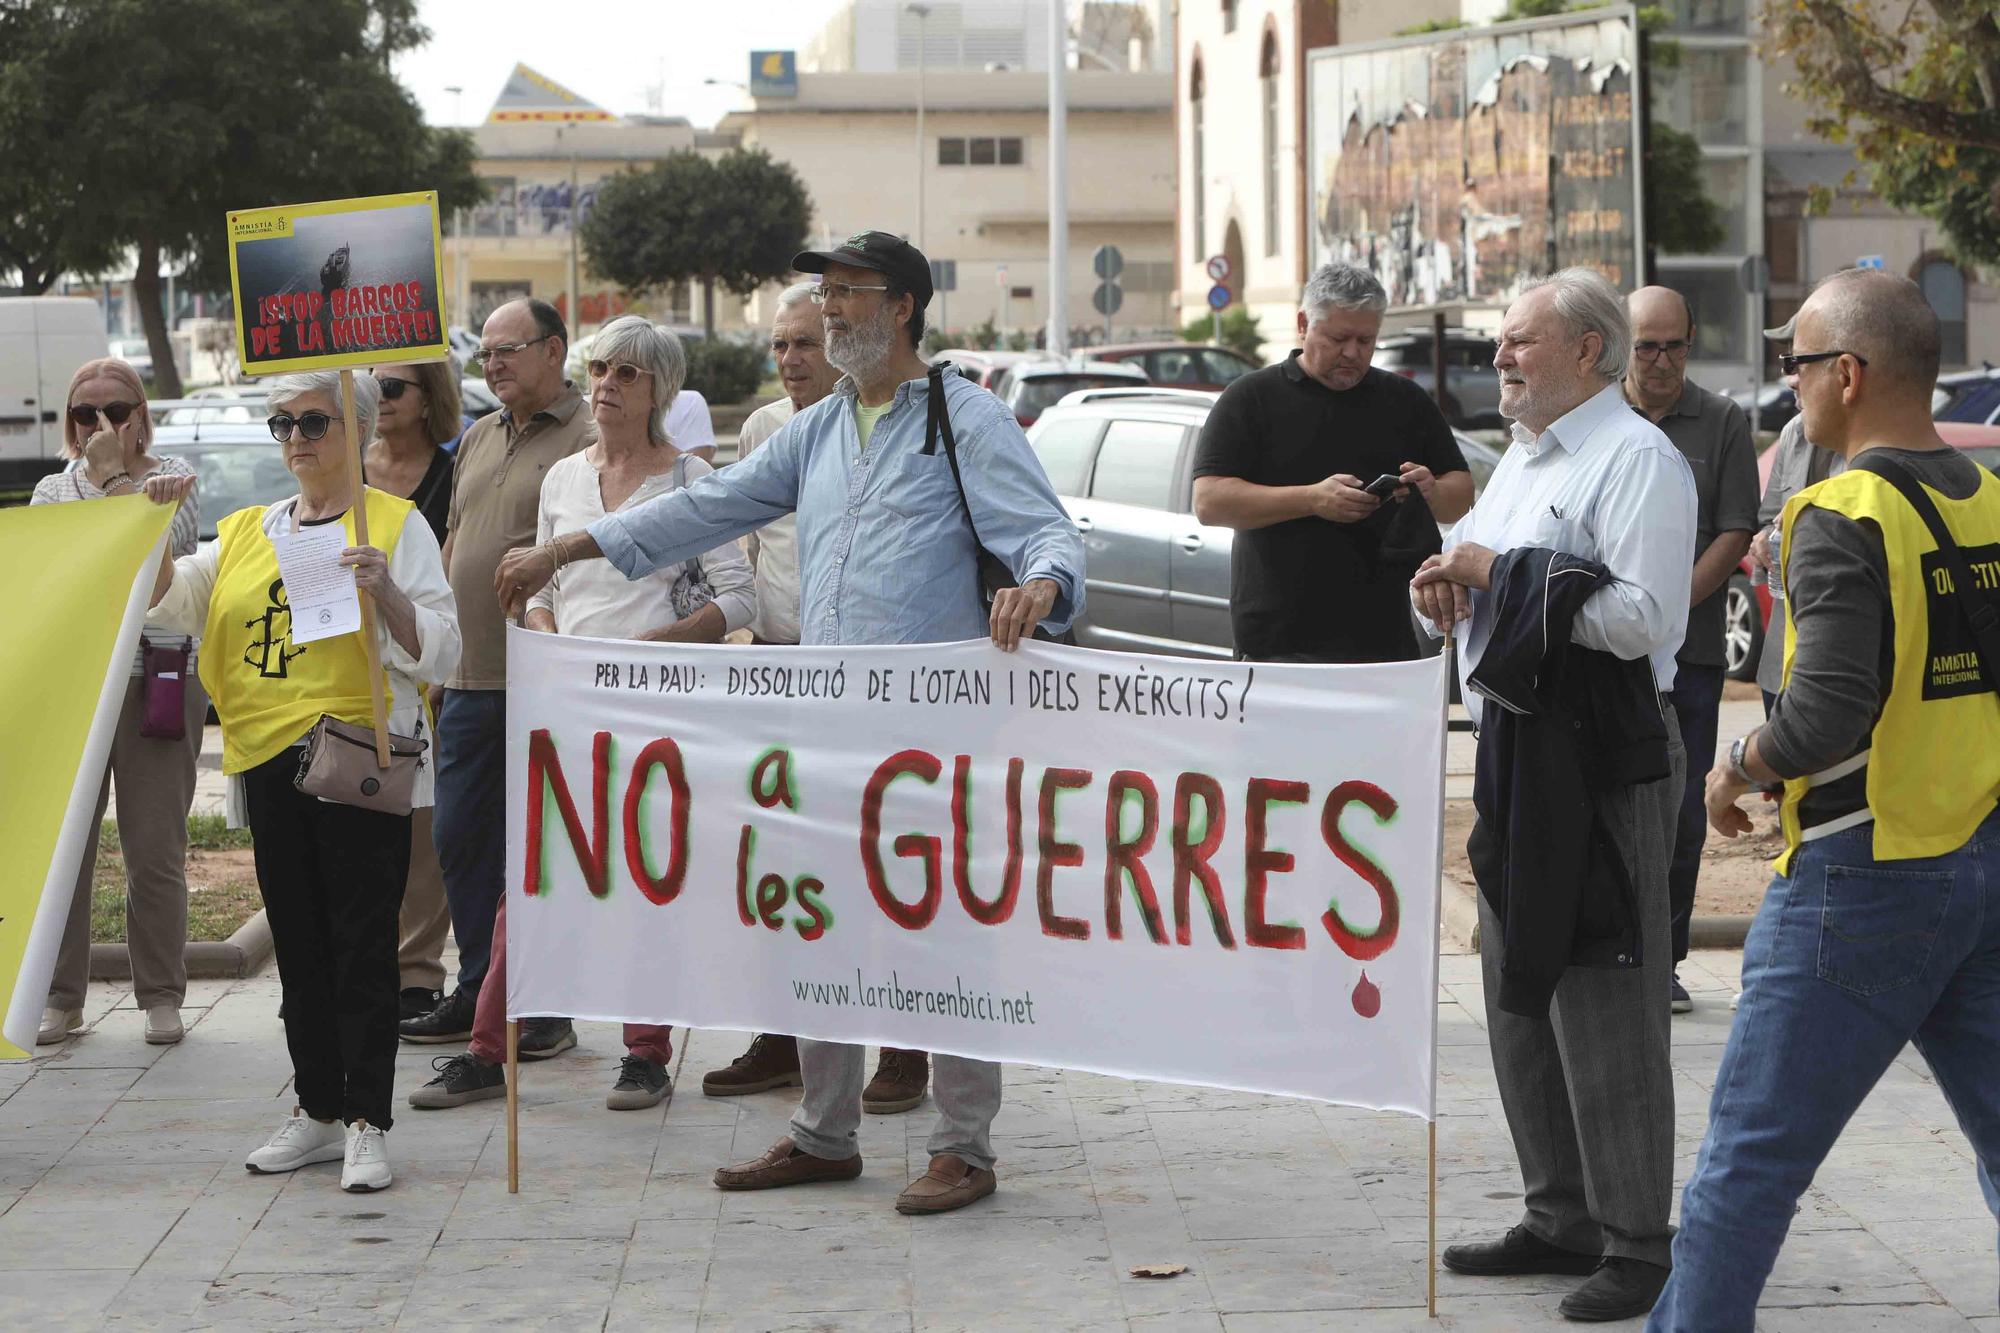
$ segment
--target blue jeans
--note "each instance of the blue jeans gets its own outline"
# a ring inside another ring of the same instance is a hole
[[[1686,755],[1686,777],[1680,800],[1668,881],[1672,959],[1675,964],[1685,960],[1689,950],[1689,933],[1703,849],[1708,830],[1705,803],[1705,781],[1714,764],[1725,668],[1677,663],[1674,688],[1667,694],[1676,714]]]
[[[458,986],[476,996],[487,972],[495,916],[505,884],[506,692],[501,690],[475,691],[445,689],[439,711],[435,807],[432,832],[460,956]]]
[[[1794,858],[1791,874],[1774,879],[1745,944],[1742,998],[1717,1075],[1708,1130],[1683,1197],[1680,1230],[1672,1244],[1673,1271],[1648,1324],[1649,1333],[1747,1331],[1800,1197],[1851,1116],[1907,1042],[1913,1042],[1931,1069],[1974,1149],[1985,1199],[2000,1220],[2000,814],[2000,811],[1955,852],[1934,858],[1878,863],[1871,854],[1872,824],[1805,843]]]

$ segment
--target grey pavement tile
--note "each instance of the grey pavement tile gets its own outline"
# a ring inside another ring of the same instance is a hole
[[[1459,1326],[1447,1321],[1441,1323],[1428,1320],[1422,1307],[1415,1309],[1329,1309],[1287,1312],[1252,1312],[1224,1313],[1221,1324],[1227,1333],[1322,1333],[1337,1329],[1341,1333],[1416,1333],[1420,1330],[1452,1329]],[[1525,1326],[1516,1323],[1495,1326],[1512,1331]]]
[[[721,1221],[714,1230],[706,1284],[717,1306],[740,1318],[849,1312],[909,1311],[912,1295],[912,1223],[895,1214],[868,1213],[842,1218],[807,1215]],[[775,1273],[785,1274],[781,1283],[770,1280]]]
[[[28,1202],[45,1200],[55,1204],[86,1202],[93,1199],[119,1198],[129,1205],[166,1208],[184,1208],[192,1205],[207,1191],[221,1169],[214,1160],[155,1163],[116,1162],[104,1159],[57,1161],[27,1194]]]
[[[1966,1149],[1921,1136],[1922,1141],[1887,1144],[1839,1142],[1815,1176],[1814,1187],[1865,1225],[1903,1221],[1991,1222],[1992,1215],[1983,1199]]]
[[[1406,1307],[1424,1301],[1423,1271],[1377,1231],[1339,1235],[1199,1242],[1203,1257],[1201,1267],[1219,1309],[1226,1312]]]
[[[363,1274],[382,1279],[413,1279],[425,1266],[438,1232],[431,1226],[391,1226],[386,1218],[350,1230],[317,1218],[270,1219],[260,1222],[243,1240],[224,1271],[224,1276],[291,1274]],[[326,1189],[338,1193],[337,1174],[326,1177]]]
[[[1126,1327],[1134,1333],[1223,1333],[1224,1326],[1221,1317],[1215,1313],[1189,1310],[1154,1314],[1127,1315]]]
[[[1854,1304],[1910,1303],[1923,1305],[1942,1298],[1915,1270],[1876,1236],[1865,1230],[1803,1232],[1788,1236],[1778,1256],[1760,1302],[1764,1307],[1834,1306]]]
[[[155,1206],[133,1205],[115,1197],[91,1202],[69,1199],[57,1205],[24,1200],[0,1217],[0,1271],[75,1270],[114,1268],[130,1271],[138,1268],[180,1217],[183,1210],[179,1205]]]
[[[1103,1227],[1092,1219],[981,1218],[975,1210],[916,1220],[910,1231],[916,1326],[921,1329],[998,1328],[1066,1329],[1115,1327],[1123,1322],[1123,1308]]]
[[[1760,1305],[1756,1325],[1760,1333],[1965,1333],[1969,1321],[1948,1306],[1940,1304],[1882,1304],[1874,1305],[1848,1305],[1833,1309],[1770,1309]]]
[[[1995,1315],[2000,1302],[2000,1258],[1996,1258],[1996,1238],[1993,1226],[1950,1227],[1920,1222],[1878,1223],[1869,1229],[1872,1235],[1961,1313],[1969,1317]]]
[[[541,1328],[561,1330],[600,1326],[610,1310],[626,1248],[623,1241],[577,1240],[563,1242],[559,1249],[542,1241],[440,1241],[407,1295],[402,1324],[413,1329],[456,1328]]]
[[[225,1166],[199,1198],[194,1199],[138,1271],[137,1278],[198,1278],[205,1281],[221,1274],[251,1231],[259,1224],[288,1186],[302,1183],[295,1177],[258,1175]],[[315,1193],[325,1188],[325,1181],[314,1181]]]
[[[1332,1142],[1312,1103],[1297,1101],[1266,1108],[1246,1109],[1166,1109],[1156,1106],[1149,1108],[1148,1118],[1161,1153],[1168,1160],[1248,1160],[1258,1158],[1291,1158],[1332,1153]]]
[[[290,1333],[294,1330],[361,1330],[393,1327],[409,1293],[408,1279],[397,1281],[370,1274],[305,1272],[288,1270],[276,1272],[239,1272],[215,1280],[194,1312],[194,1327],[204,1329],[255,1330],[259,1333]]]
[[[196,1312],[205,1302],[212,1283],[209,1277],[152,1274],[143,1269],[112,1291],[112,1299],[103,1311],[99,1327],[124,1333],[183,1333],[202,1324]]]
[[[1333,1164],[1253,1160],[1244,1162],[1212,1161],[1169,1163],[1172,1181],[1191,1234],[1201,1240],[1225,1240],[1369,1230],[1379,1221],[1350,1176]]]
[[[106,1309],[112,1304],[130,1274],[124,1268],[66,1269],[17,1269],[8,1271],[1,1285],[0,1305],[9,1327],[16,1329],[53,1330],[101,1327]]]
[[[261,1177],[245,1171],[237,1174],[243,1182],[284,1181],[255,1223],[260,1225],[318,1227],[328,1236],[357,1232],[375,1234],[384,1226],[404,1230],[439,1231],[460,1206],[464,1183],[462,1171],[436,1176],[420,1165],[415,1166],[392,1154],[394,1184],[389,1190],[365,1194],[349,1194],[337,1188],[338,1174],[310,1168],[284,1176]]]
[[[913,1328],[912,1316],[904,1312],[837,1312],[789,1316],[752,1315],[745,1317],[725,1312],[704,1312],[697,1326],[706,1333],[906,1333]]]
[[[166,1055],[149,1066],[132,1086],[131,1099],[182,1099],[200,1097],[246,1098],[280,1097],[292,1078],[292,1064],[281,1034],[276,1032],[246,1040],[226,1041],[188,1039],[168,1049]]]

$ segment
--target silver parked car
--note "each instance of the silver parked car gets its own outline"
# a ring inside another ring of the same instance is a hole
[[[1086,545],[1087,604],[1074,630],[1080,645],[1095,648],[1226,659],[1234,654],[1230,613],[1232,529],[1200,524],[1193,512],[1191,475],[1201,430],[1217,393],[1142,386],[1072,392],[1042,414],[1027,435]],[[1499,452],[1465,435],[1454,433],[1480,491],[1498,462]]]

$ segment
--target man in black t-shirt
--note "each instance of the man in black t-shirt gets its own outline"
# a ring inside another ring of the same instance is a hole
[[[1243,659],[1350,663],[1407,660],[1419,656],[1408,603],[1408,580],[1425,554],[1439,547],[1433,520],[1452,523],[1472,506],[1473,481],[1447,422],[1421,386],[1370,365],[1388,299],[1381,285],[1365,270],[1337,263],[1321,267],[1306,285],[1297,322],[1302,345],[1281,364],[1240,377],[1224,391],[1206,421],[1195,465],[1194,506],[1201,523],[1236,529],[1232,557],[1232,616],[1236,650]],[[1385,474],[1400,478],[1386,501],[1363,488]]]

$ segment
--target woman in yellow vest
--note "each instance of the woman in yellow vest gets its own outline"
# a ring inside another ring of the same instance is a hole
[[[307,735],[324,714],[363,726],[372,723],[371,690],[360,631],[298,643],[272,537],[338,522],[348,536],[341,560],[373,602],[392,733],[431,739],[423,686],[448,678],[461,653],[455,606],[432,530],[409,501],[369,488],[364,492],[370,545],[357,546],[338,375],[326,372],[279,377],[272,382],[270,427],[300,488],[289,500],[236,512],[219,522],[217,541],[163,569],[149,625],[204,637],[200,674],[222,725],[229,822],[253,830],[256,869],[282,977],[286,1034],[299,1104],[271,1138],[244,1161],[252,1172],[279,1172],[342,1159],[344,1190],[384,1189],[391,1181],[384,1134],[390,1128],[398,1013],[398,917],[410,854],[411,818],[319,799],[294,787]],[[381,392],[372,376],[355,376],[355,428],[362,439],[372,438]],[[432,804],[432,766],[427,755],[415,782],[414,805]]]

